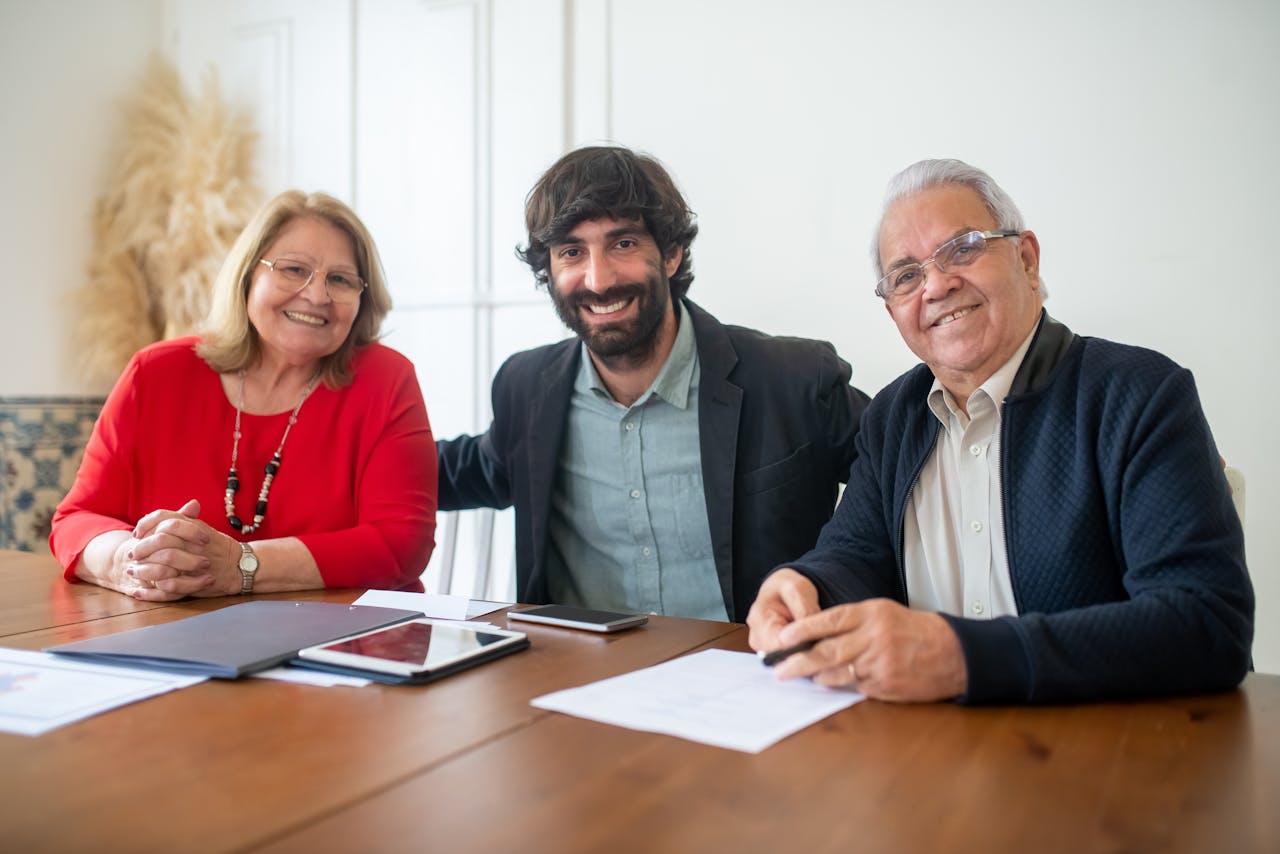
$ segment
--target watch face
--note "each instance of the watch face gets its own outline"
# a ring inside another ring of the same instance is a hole
[[[259,562],[256,556],[252,552],[244,551],[240,559],[238,565],[241,570],[248,573],[253,573],[257,571]]]

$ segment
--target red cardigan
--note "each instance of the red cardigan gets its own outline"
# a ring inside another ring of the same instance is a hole
[[[433,549],[437,498],[436,452],[425,406],[412,364],[396,351],[374,343],[356,352],[353,383],[335,392],[320,384],[304,403],[282,453],[281,469],[273,482],[265,520],[251,540],[296,536],[312,554],[326,586],[422,590],[420,578]],[[232,448],[235,408],[227,399],[217,374],[193,352],[197,339],[189,337],[156,343],[136,353],[113,389],[96,424],[74,484],[53,517],[50,547],[71,582],[80,553],[94,537],[109,530],[130,530],[141,516],[156,509],[176,509],[193,497],[201,502],[201,519],[218,531],[243,539],[227,524],[224,495]],[[236,496],[237,516],[251,521],[266,464],[274,453],[287,424],[289,412],[266,416],[242,415],[238,469],[241,486]]]

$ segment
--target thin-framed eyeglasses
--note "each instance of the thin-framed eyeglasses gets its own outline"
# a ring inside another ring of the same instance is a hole
[[[929,259],[921,263],[908,263],[894,268],[878,281],[875,290],[876,295],[886,300],[903,298],[912,294],[922,285],[926,277],[925,267],[933,263],[938,270],[945,273],[954,269],[972,265],[986,253],[989,241],[1002,238],[1018,237],[1022,232],[1011,230],[978,231],[974,230],[951,239],[940,245]]]
[[[267,267],[272,273],[271,279],[278,289],[293,294],[300,292],[309,284],[317,271],[309,264],[301,260],[288,258],[278,258],[272,261],[261,259],[259,263]],[[349,271],[331,269],[324,273],[324,287],[333,303],[348,304],[357,302],[368,285],[354,273]]]

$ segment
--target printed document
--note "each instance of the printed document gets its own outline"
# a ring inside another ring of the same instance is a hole
[[[535,698],[532,706],[627,728],[666,734],[719,747],[757,753],[789,735],[866,698],[849,690],[824,688],[804,679],[782,681],[753,654],[716,650],[706,650],[634,672]]]
[[[93,664],[39,652],[0,648],[0,731],[33,736],[120,706],[204,681],[205,677],[181,675],[154,671]]]

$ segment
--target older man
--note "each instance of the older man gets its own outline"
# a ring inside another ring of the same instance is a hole
[[[871,697],[901,701],[1039,702],[1220,689],[1238,684],[1249,666],[1255,601],[1245,565],[1241,528],[1190,373],[1156,352],[1074,334],[1043,312],[1039,243],[1010,198],[984,172],[955,160],[920,161],[891,181],[875,251],[882,277],[876,289],[910,349],[925,362],[884,388],[866,412],[857,441],[858,456],[840,506],[812,551],[768,577],[748,617],[751,645],[759,650],[800,649],[779,664],[780,677],[811,676],[826,685],[853,685]]]
[[[589,147],[567,153],[542,176],[526,202],[529,245],[520,252],[539,282],[547,286],[558,315],[577,337],[513,355],[493,379],[493,423],[486,433],[438,443],[441,509],[516,506],[517,596],[521,600],[724,620],[742,620],[765,575],[781,561],[811,546],[834,508],[839,485],[848,477],[857,425],[868,398],[849,384],[851,369],[826,342],[777,337],[721,323],[685,297],[693,278],[690,249],[698,227],[674,181],[658,161],[620,147]]]

